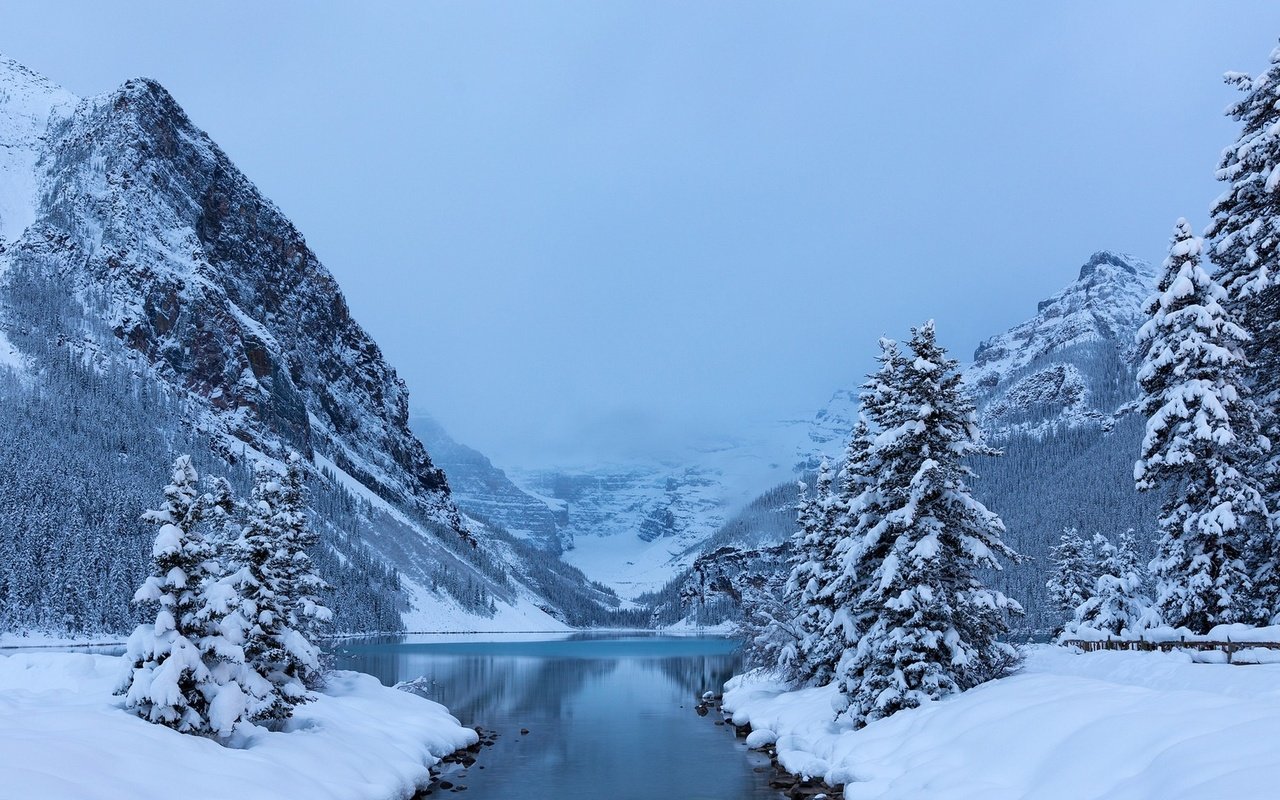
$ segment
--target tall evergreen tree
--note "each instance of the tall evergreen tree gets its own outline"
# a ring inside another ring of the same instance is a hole
[[[181,456],[174,461],[171,482],[164,490],[166,500],[160,509],[145,512],[143,520],[159,526],[152,552],[154,569],[133,597],[135,601],[156,607],[154,623],[139,625],[129,639],[126,652],[133,666],[123,690],[126,706],[143,718],[184,732],[203,733],[210,731],[209,708],[215,682],[204,661],[200,643],[204,633],[204,623],[196,617],[202,603],[202,588],[216,570],[215,552],[197,528],[205,511],[197,488],[198,476],[189,456]]]
[[[853,547],[867,517],[868,494],[875,487],[872,432],[865,416],[860,413],[846,448],[838,483],[839,515],[827,549],[828,577],[820,598],[830,610],[823,635],[823,655],[832,678],[839,674],[839,662],[858,640],[865,620],[857,605],[858,599],[865,587],[865,581],[860,578],[862,552]]]
[[[861,725],[997,677],[1017,662],[1016,650],[997,638],[1008,629],[1003,614],[1021,610],[1016,602],[982,584],[978,571],[1000,568],[998,558],[1018,558],[1003,541],[1004,523],[972,496],[965,480],[972,475],[964,460],[976,455],[998,453],[984,445],[971,402],[962,390],[957,365],[937,343],[932,321],[914,330],[910,346],[914,358],[886,359],[882,354],[882,374],[870,391],[876,400],[864,409],[880,431],[872,444],[877,468],[875,490],[864,494],[889,512],[869,514],[850,552],[859,555],[854,579],[865,584],[856,606],[867,617],[855,650],[841,661],[839,685],[847,705],[842,712]]]
[[[242,511],[244,524],[232,548],[237,569],[223,580],[226,601],[219,612],[232,617],[226,603],[240,604],[233,618],[243,620],[245,662],[269,683],[270,693],[252,706],[253,719],[268,721],[287,719],[296,705],[315,699],[310,690],[321,683],[323,671],[320,651],[308,638],[331,616],[317,596],[326,587],[314,570],[306,550],[318,541],[309,529],[305,509],[305,487],[301,458],[295,453],[288,458],[284,470],[263,461],[255,466],[253,491]]]
[[[1143,408],[1149,419],[1134,477],[1139,490],[1159,489],[1167,493],[1160,524],[1158,551],[1150,566],[1156,581],[1155,609],[1166,624],[1204,633],[1216,624],[1255,621],[1259,615],[1251,578],[1262,560],[1260,549],[1271,546],[1271,522],[1256,471],[1269,444],[1259,433],[1255,407],[1248,396],[1242,374],[1248,365],[1241,348],[1249,336],[1223,305],[1228,293],[1201,267],[1201,241],[1193,235],[1186,219],[1179,219],[1157,291],[1145,307],[1150,316],[1137,335],[1145,354],[1137,377],[1144,392]]]
[[[874,570],[887,556],[893,540],[888,524],[888,517],[896,507],[893,498],[883,490],[889,484],[884,473],[892,466],[882,462],[883,453],[876,445],[874,429],[888,429],[897,425],[903,404],[899,383],[905,363],[897,341],[882,337],[879,341],[878,368],[861,387],[859,421],[851,438],[845,470],[848,497],[845,522],[841,537],[834,547],[835,568],[829,592],[834,610],[830,636],[842,648],[836,675],[842,698],[852,695],[857,688],[849,684],[850,676],[843,662],[856,653],[862,633],[873,623],[877,609],[865,601]]]
[[[1242,125],[1238,139],[1223,152],[1217,176],[1227,189],[1214,205],[1207,234],[1213,242],[1212,259],[1218,266],[1217,278],[1227,294],[1223,304],[1250,336],[1241,346],[1248,365],[1243,372],[1258,407],[1260,431],[1270,443],[1280,442],[1280,47],[1272,51],[1268,68],[1256,77],[1230,72],[1225,79],[1244,94],[1226,113]],[[1253,581],[1255,614],[1260,622],[1280,621],[1280,544],[1273,538],[1268,544],[1269,554],[1255,554],[1251,577]],[[1273,447],[1265,456],[1265,467],[1249,469],[1246,474],[1262,477],[1262,492],[1271,512],[1280,511],[1280,448]]]
[[[309,688],[318,688],[323,678],[321,655],[312,640],[321,635],[332,618],[332,611],[324,605],[320,595],[330,589],[316,571],[307,551],[319,544],[319,534],[310,526],[306,511],[305,475],[301,455],[293,451],[287,459],[281,488],[280,501],[274,509],[276,527],[280,534],[281,550],[287,555],[281,560],[280,577],[289,626],[301,636],[289,650],[297,672]],[[483,604],[483,596],[476,602]]]
[[[796,518],[795,526],[787,542],[786,580],[783,584],[779,602],[760,609],[742,605],[743,620],[740,626],[752,663],[774,667],[788,680],[799,681],[798,675],[804,672],[804,666],[800,662],[800,635],[798,623],[804,613],[802,597],[807,589],[810,559],[807,544],[816,527],[815,504],[804,481],[797,483]]]
[[[832,617],[832,607],[826,590],[831,581],[834,544],[838,535],[839,501],[833,489],[833,474],[829,461],[823,457],[815,483],[816,497],[806,498],[806,506],[802,507],[797,534],[795,560],[787,582],[787,592],[795,617],[793,628],[797,634],[796,651],[787,675],[798,684],[825,684],[831,680],[839,651],[825,636]]]
[[[1094,549],[1075,528],[1065,528],[1061,536],[1059,545],[1050,549],[1054,567],[1053,572],[1046,585],[1050,599],[1054,602],[1064,621],[1069,621],[1081,605],[1093,595],[1096,578],[1099,573],[1097,555]]]
[[[237,570],[229,579],[243,605],[240,614],[246,622],[244,650],[248,664],[271,683],[272,691],[268,699],[255,710],[255,718],[264,721],[281,720],[290,717],[294,706],[312,699],[304,682],[304,670],[299,668],[298,661],[290,651],[290,646],[299,635],[289,625],[291,605],[285,576],[292,558],[281,523],[287,521],[284,484],[276,467],[261,461],[254,468],[254,483],[249,501],[244,508],[244,525],[234,547]]]
[[[1215,202],[1207,234],[1213,242],[1212,259],[1219,266],[1218,279],[1227,292],[1231,309],[1254,338],[1245,344],[1245,352],[1254,366],[1259,402],[1273,407],[1280,394],[1280,225],[1280,47],[1272,51],[1269,68],[1255,79],[1243,73],[1228,73],[1226,80],[1244,93],[1244,97],[1227,109],[1227,114],[1242,125],[1238,140],[1224,150],[1216,177],[1228,186],[1224,194]]]

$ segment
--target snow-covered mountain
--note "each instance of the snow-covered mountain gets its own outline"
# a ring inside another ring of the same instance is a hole
[[[1158,499],[1134,491],[1131,466],[1137,454],[1143,422],[1134,412],[1137,395],[1135,335],[1143,321],[1142,304],[1153,291],[1157,272],[1147,263],[1131,256],[1102,251],[1092,255],[1080,269],[1077,279],[1054,296],[1039,303],[1034,317],[982,342],[963,372],[990,441],[1005,451],[1001,457],[981,459],[976,465],[975,494],[1003,517],[1009,529],[1007,540],[1031,561],[1003,572],[996,581],[1031,609],[1046,609],[1044,577],[1049,549],[1065,526],[1112,535],[1133,526],[1142,535],[1153,531]],[[759,550],[788,536],[794,517],[786,508],[796,498],[793,488],[780,486],[762,496],[707,541],[707,548]],[[798,472],[811,471],[822,454],[838,461],[856,418],[858,388],[840,388],[807,426],[796,454]],[[675,620],[678,586],[669,586],[660,601],[659,617]],[[1037,611],[1025,623],[1038,630],[1053,622]]]
[[[680,555],[722,525],[728,500],[722,474],[707,466],[654,463],[626,465],[599,465],[590,467],[514,472],[516,483],[558,507],[564,518],[559,533],[564,551],[562,557],[594,579],[614,588],[626,598],[660,587],[684,565]]]
[[[568,514],[564,503],[536,497],[517,486],[502,469],[494,465],[487,456],[464,444],[459,443],[433,418],[425,414],[414,414],[410,420],[411,427],[429,449],[434,461],[447,473],[454,501],[468,515],[503,527],[512,534],[550,553],[559,554],[563,548],[562,531],[568,524]]]
[[[680,458],[531,469],[499,468],[481,453],[453,439],[441,425],[424,413],[413,416],[412,424],[448,476],[455,501],[466,514],[491,522],[546,552],[556,554],[588,576],[629,598],[657,589],[692,562],[710,537],[762,489],[791,476],[789,461],[771,456],[790,451],[792,444],[779,445],[778,436],[794,437],[795,426],[774,426],[737,439],[692,447]]]
[[[204,450],[204,468],[242,475],[245,462],[298,449],[313,462],[313,514],[322,531],[329,579],[339,587],[363,585],[365,595],[336,598],[339,619],[350,630],[374,624],[366,611],[377,606],[383,627],[398,616],[412,629],[557,628],[566,603],[595,602],[587,597],[552,603],[545,594],[582,581],[553,561],[542,561],[519,541],[464,518],[454,503],[446,477],[408,426],[408,392],[371,337],[352,317],[337,283],[293,225],[189,118],[160,84],[136,78],[101,96],[79,99],[14,61],[0,57],[0,361],[18,368],[1,405],[42,436],[29,412],[33,403],[69,426],[92,413],[104,453],[116,435],[114,481],[152,474],[179,446]],[[5,609],[9,624],[62,625],[38,593],[8,592],[0,575],[0,596],[19,597]],[[146,551],[118,536],[105,543],[126,583]],[[42,540],[12,520],[1,548],[32,559]],[[138,479],[112,509],[79,509],[85,517],[138,514],[144,482]],[[40,486],[92,484],[106,465],[67,478],[51,460]],[[0,467],[19,474],[23,442],[8,442]],[[147,430],[162,431],[162,441],[136,446]],[[111,615],[76,625],[120,625]],[[88,401],[59,405],[80,392]]]
[[[1077,279],[1051,298],[1041,301],[1034,316],[1008,330],[985,340],[977,347],[971,363],[964,367],[964,379],[979,406],[983,427],[990,437],[1001,438],[1017,432],[1045,432],[1056,426],[1075,426],[1088,423],[1111,424],[1117,414],[1124,414],[1137,392],[1134,363],[1137,355],[1134,337],[1143,320],[1142,305],[1155,288],[1156,271],[1148,262],[1128,255],[1099,250],[1081,266]],[[857,386],[840,388],[810,422],[806,445],[834,459],[838,457],[857,416],[858,392]],[[801,463],[812,464],[813,452],[800,452]]]
[[[980,404],[984,429],[992,436],[1007,436],[1015,432],[1044,431],[1059,425],[1071,426],[1113,420],[1137,394],[1134,365],[1138,354],[1134,336],[1145,318],[1141,307],[1155,287],[1156,271],[1148,262],[1129,256],[1103,251],[1094,254],[1081,268],[1078,279],[1055,296],[1039,303],[1035,317],[981,343],[964,377]]]

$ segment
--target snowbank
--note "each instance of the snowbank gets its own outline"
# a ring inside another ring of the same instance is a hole
[[[845,798],[929,797],[933,800],[1025,798],[1112,798],[1166,800],[1214,797],[1273,798],[1280,769],[1280,665],[1238,666],[1193,663],[1186,653],[1105,652],[1080,655],[1060,647],[1031,648],[1024,671],[951,698],[881,720],[858,732],[832,721],[833,687],[784,692],[782,686],[753,674],[735,678],[727,684],[723,705],[737,724],[747,723],[775,738],[780,763],[790,771],[845,784]]]
[[[1230,624],[1213,627],[1207,634],[1195,634],[1186,628],[1160,627],[1143,629],[1124,636],[1118,636],[1108,631],[1082,626],[1063,638],[1069,639],[1078,639],[1088,641],[1101,641],[1109,639],[1142,639],[1153,642],[1280,642],[1280,626],[1257,627],[1245,624]]]
[[[285,733],[254,727],[232,748],[145,722],[122,710],[113,689],[126,665],[120,657],[64,653],[22,653],[0,657],[0,774],[4,788],[22,797],[76,800],[128,798],[166,800],[179,796],[241,800],[293,798],[346,800],[408,798],[429,780],[429,768],[445,755],[476,741],[476,732],[463,727],[438,703],[382,686],[375,678],[355,672],[337,672],[318,701],[299,708]]]
[[[24,631],[20,632],[0,632],[0,649],[30,648],[102,647],[123,647],[127,637],[113,634],[85,634],[79,635],[52,633],[37,631]]]

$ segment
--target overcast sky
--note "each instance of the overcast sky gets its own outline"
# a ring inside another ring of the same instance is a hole
[[[526,465],[672,449],[686,439],[730,435],[765,420],[811,415],[840,386],[856,383],[872,364],[876,339],[934,316],[942,340],[964,361],[979,341],[1031,315],[1037,302],[1068,283],[1093,250],[1113,249],[1159,260],[1176,216],[1205,224],[1217,158],[1236,130],[1221,112],[1234,97],[1221,72],[1262,70],[1280,33],[1280,2],[838,3],[662,2],[488,3],[174,3],[0,3],[0,49],[81,95],[108,91],[133,75],[153,76],[295,222],[342,285],[354,311],[410,386],[414,405],[504,465]]]

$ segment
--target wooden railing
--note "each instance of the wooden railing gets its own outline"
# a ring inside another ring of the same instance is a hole
[[[1132,640],[1113,639],[1109,638],[1105,640],[1064,640],[1061,644],[1068,646],[1075,646],[1086,652],[1092,652],[1104,650],[1125,651],[1156,651],[1169,652],[1175,650],[1219,651],[1224,652],[1228,663],[1233,663],[1233,657],[1237,651],[1259,648],[1263,649],[1280,650],[1280,642],[1242,642],[1224,641],[1182,640],[1154,641],[1142,639]]]

